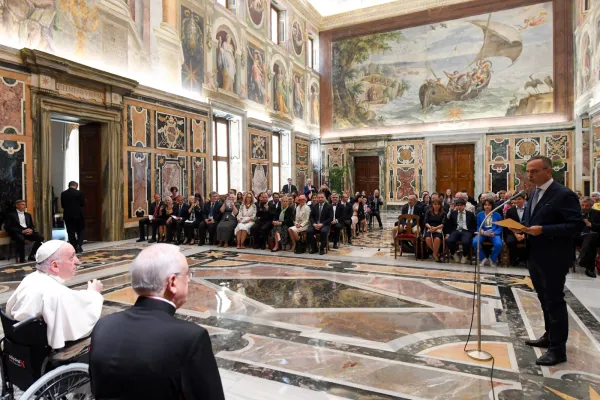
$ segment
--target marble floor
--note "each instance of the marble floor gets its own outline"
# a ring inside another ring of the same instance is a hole
[[[209,330],[227,399],[507,399],[600,399],[600,280],[593,280],[578,272],[569,275],[566,292],[570,319],[569,362],[550,368],[535,366],[535,360],[542,353],[523,344],[525,339],[535,337],[542,332],[542,316],[526,270],[517,268],[483,268],[482,347],[494,355],[493,374],[491,362],[476,362],[467,357],[464,350],[470,327],[473,303],[473,266],[415,261],[411,254],[395,259],[389,245],[390,228],[387,221],[385,229],[359,238],[354,246],[345,246],[324,256],[231,249],[223,250],[206,246],[180,246],[193,272],[188,300],[177,316],[199,324]],[[128,264],[145,245],[132,241],[87,245],[78,274],[69,284],[75,288],[82,287],[88,279],[98,278],[104,282],[105,314],[128,308],[137,298],[129,285]],[[0,302],[5,303],[21,279],[35,267],[31,264],[0,267]],[[472,338],[467,350],[475,345]]]

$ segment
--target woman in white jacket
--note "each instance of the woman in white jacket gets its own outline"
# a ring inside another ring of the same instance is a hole
[[[306,197],[303,195],[297,197],[296,201],[299,205],[296,207],[296,211],[294,225],[288,229],[290,239],[292,244],[291,251],[295,250],[296,243],[299,239],[299,233],[304,232],[308,229],[310,218],[310,207],[306,205]]]
[[[247,236],[250,229],[254,224],[256,219],[256,207],[253,196],[251,192],[247,192],[244,197],[244,200],[237,217],[238,223],[234,231],[235,236],[236,234],[237,248],[240,249],[244,249],[245,248],[244,244]]]

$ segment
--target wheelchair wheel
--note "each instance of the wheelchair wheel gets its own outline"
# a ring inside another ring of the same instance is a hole
[[[65,365],[51,371],[44,375],[39,379],[22,395],[21,400],[85,400],[94,399],[91,393],[90,378],[87,364],[79,363]]]

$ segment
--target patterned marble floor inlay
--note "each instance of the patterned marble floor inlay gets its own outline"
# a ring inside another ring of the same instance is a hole
[[[523,344],[525,339],[543,334],[543,318],[531,281],[522,271],[485,269],[482,274],[482,348],[494,355],[494,363],[471,360],[464,350],[475,348],[475,323],[473,319],[473,275],[469,266],[415,262],[411,254],[395,260],[387,254],[389,249],[346,247],[323,256],[297,255],[287,252],[277,254],[250,250],[241,251],[181,246],[192,272],[187,302],[178,312],[177,317],[202,325],[209,331],[227,399],[344,399],[367,400],[416,399],[495,399],[499,400],[538,399],[550,400],[569,399],[599,400],[600,386],[600,288],[586,288],[584,298],[567,289],[566,298],[569,308],[568,362],[551,368],[541,368],[534,364],[541,352]],[[146,244],[122,242],[83,253],[77,289],[83,289],[88,276],[101,278],[104,285],[104,315],[129,308],[138,298],[130,284],[128,265]],[[33,264],[0,268],[0,296],[5,302],[22,277],[34,270]],[[388,239],[385,232],[376,230],[362,235],[377,245]],[[582,275],[570,276],[570,284],[576,286]]]

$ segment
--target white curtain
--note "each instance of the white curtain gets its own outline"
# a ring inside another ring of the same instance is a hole
[[[79,182],[79,131],[77,125],[65,124],[65,142],[64,163],[65,161],[64,170],[64,186],[61,191],[67,190],[69,181],[74,181]]]

